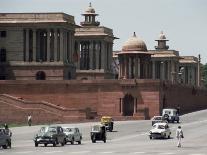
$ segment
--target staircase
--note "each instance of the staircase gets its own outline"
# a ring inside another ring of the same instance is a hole
[[[39,102],[25,100],[21,98],[19,98],[6,94],[0,94],[0,120],[3,124],[4,122],[17,123],[25,123],[27,119],[28,114],[31,114],[33,123],[38,123],[59,122],[63,122],[80,121],[85,119],[86,118],[86,114],[85,109],[78,109],[70,108],[70,109],[55,105],[54,104],[43,101],[39,101]]]

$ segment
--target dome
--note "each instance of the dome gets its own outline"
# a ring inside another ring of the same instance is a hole
[[[89,3],[89,7],[85,10],[85,13],[95,13],[95,9],[92,7],[91,3]]]
[[[122,51],[147,51],[147,47],[144,41],[136,36],[135,32],[134,31],[134,35],[127,40],[122,47]]]
[[[162,30],[158,37],[159,40],[166,40],[166,37],[164,33],[163,32]]]

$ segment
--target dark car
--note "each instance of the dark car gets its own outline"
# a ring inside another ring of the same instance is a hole
[[[106,143],[106,129],[104,125],[94,125],[91,129],[91,134],[90,132],[91,136],[92,143],[96,143],[97,140],[102,141],[105,143]]]
[[[8,131],[6,129],[0,128],[0,147],[3,147],[5,149],[9,148],[7,147],[11,148],[11,138],[9,133],[8,135]]]
[[[48,144],[52,144],[54,147],[59,144],[62,144],[60,145],[64,146],[66,142],[66,136],[64,132],[63,133],[63,128],[60,126],[49,126],[45,127],[41,127],[41,128],[35,136],[34,139],[35,147],[36,147],[40,144],[44,144],[44,146],[47,146]]]

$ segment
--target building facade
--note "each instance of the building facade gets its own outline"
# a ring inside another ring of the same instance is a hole
[[[70,79],[75,78],[75,66],[74,66],[72,54],[74,50],[74,38],[75,26],[74,17],[63,13],[1,13],[0,16],[0,53],[1,57],[0,68],[0,79],[15,80],[59,80]]]
[[[79,79],[111,79],[115,77],[113,73],[112,66],[111,67],[112,62],[112,58],[113,44],[114,39],[118,39],[113,35],[113,30],[109,28],[102,26],[100,26],[100,22],[96,21],[96,16],[98,16],[98,14],[96,14],[95,9],[91,6],[91,2],[89,6],[82,15],[84,16],[84,21],[80,23],[81,27],[77,28],[76,27],[75,38],[75,42],[76,72],[76,78]]]
[[[169,49],[169,47],[166,43],[167,41],[165,34],[161,32],[157,40],[157,46],[155,46],[155,50],[147,50],[147,47],[144,41],[135,35],[135,34],[124,43],[121,51],[117,52],[118,51],[114,52],[113,59],[113,66],[118,66],[119,70],[118,74],[120,79],[151,79],[156,80],[156,79],[164,81],[169,81],[173,83],[179,83],[187,85],[200,86],[200,57],[199,59],[195,57],[191,56],[180,56],[178,51]],[[118,58],[118,63],[116,62]]]

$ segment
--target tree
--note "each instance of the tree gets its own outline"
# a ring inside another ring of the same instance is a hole
[[[201,75],[204,82],[204,85],[207,89],[207,62],[205,65],[201,65]]]

